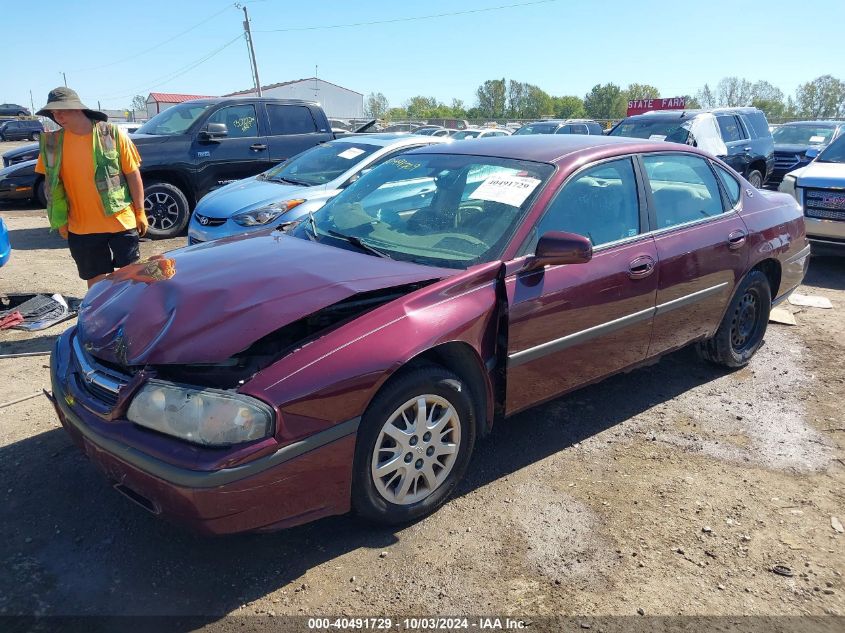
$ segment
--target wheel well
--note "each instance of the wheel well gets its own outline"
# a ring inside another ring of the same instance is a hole
[[[474,404],[476,424],[476,431],[479,437],[484,437],[489,433],[492,419],[488,383],[483,370],[484,365],[472,347],[465,343],[457,342],[450,342],[438,346],[421,353],[407,362],[403,369],[419,367],[434,363],[441,366],[453,372],[465,381],[471,392],[471,399]]]
[[[142,177],[146,185],[153,182],[165,182],[179,188],[185,196],[189,205],[189,211],[192,211],[196,204],[193,188],[189,184],[188,179],[179,173],[163,171],[151,171],[142,173]]]
[[[781,263],[774,259],[766,259],[755,265],[754,270],[759,270],[765,274],[769,283],[772,299],[776,299],[781,281]]]
[[[748,173],[749,175],[752,171],[756,170],[760,172],[762,176],[764,181],[765,181],[767,175],[766,172],[766,165],[765,161],[756,161],[749,166],[747,174]]]

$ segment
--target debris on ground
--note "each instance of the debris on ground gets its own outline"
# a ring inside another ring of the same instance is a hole
[[[794,315],[794,314],[784,308],[777,307],[779,308],[774,308],[770,311],[769,320],[771,322],[789,325],[798,325]]]
[[[0,329],[8,328],[29,331],[35,331],[42,330],[69,319],[77,315],[81,299],[69,297],[57,293],[50,296],[43,294],[25,294],[3,295],[0,299]]]
[[[831,526],[836,532],[841,533],[845,533],[845,529],[839,519],[835,516],[831,516],[830,523],[831,521]]]
[[[790,295],[788,300],[790,304],[800,306],[813,307],[825,309],[830,309],[834,307],[828,298],[816,295],[806,295],[794,293]]]

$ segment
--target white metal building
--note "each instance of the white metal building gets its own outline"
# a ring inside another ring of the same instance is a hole
[[[266,97],[296,99],[315,101],[321,104],[328,117],[343,119],[358,119],[363,118],[364,102],[364,95],[318,78],[308,78],[262,86],[262,96]],[[223,96],[253,96],[258,93],[252,89],[228,94]]]
[[[199,95],[179,94],[151,92],[146,100],[147,114],[148,118],[151,118],[160,112],[179,103],[190,100],[204,98],[210,98],[207,96]]]

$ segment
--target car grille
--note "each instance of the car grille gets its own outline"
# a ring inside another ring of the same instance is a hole
[[[201,226],[208,227],[215,227],[220,226],[226,223],[227,218],[214,218],[194,213],[195,217]]]
[[[72,343],[74,368],[79,380],[79,384],[88,394],[101,403],[111,408],[117,404],[119,390],[128,383],[129,377],[99,364],[88,354],[84,351],[77,338],[74,338]]]
[[[800,161],[801,156],[793,153],[787,154],[775,152],[775,168],[779,171],[789,171],[796,167]]]
[[[805,215],[809,217],[834,220],[845,221],[845,191],[834,191],[822,189],[817,189],[807,188],[804,194],[804,203]]]

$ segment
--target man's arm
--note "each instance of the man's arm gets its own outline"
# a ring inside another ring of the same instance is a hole
[[[126,180],[129,187],[133,203],[133,209],[136,219],[138,231],[140,236],[144,236],[147,232],[148,224],[146,213],[144,209],[144,195],[142,178],[138,169],[125,175]]]

